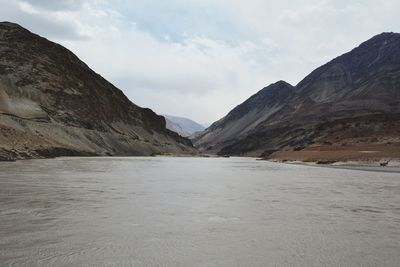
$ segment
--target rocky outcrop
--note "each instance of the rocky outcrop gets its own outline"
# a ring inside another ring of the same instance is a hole
[[[93,71],[70,51],[13,23],[3,22],[0,26],[0,158],[26,158],[83,155],[149,155],[159,153],[193,153],[194,151],[190,141],[167,129],[164,117],[155,114],[152,110],[135,105],[117,88]]]
[[[362,151],[362,147],[376,146],[377,150],[381,151],[385,150],[384,146],[396,147],[400,145],[399,135],[400,127],[396,119],[400,113],[400,34],[394,33],[383,33],[372,38],[351,51],[335,59],[315,70],[294,87],[287,86],[283,89],[277,89],[273,85],[265,88],[229,113],[226,117],[215,123],[204,132],[200,136],[196,143],[202,150],[214,151],[220,154],[235,155],[248,155],[272,157],[281,151],[291,151],[292,155],[311,148],[320,147],[335,149],[339,147],[353,146]],[[266,91],[282,93],[280,97],[266,96]],[[242,131],[244,125],[251,124],[249,130]],[[240,132],[229,130],[239,128]],[[368,152],[371,156],[375,154]]]

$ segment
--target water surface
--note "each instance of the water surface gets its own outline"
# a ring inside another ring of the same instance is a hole
[[[246,158],[184,158],[158,157],[154,158],[66,158],[0,163],[0,266],[400,266],[400,174],[280,164]]]

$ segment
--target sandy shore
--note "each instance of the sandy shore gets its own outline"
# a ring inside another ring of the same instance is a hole
[[[395,170],[400,169],[400,144],[356,144],[343,146],[335,145],[313,145],[300,150],[288,150],[278,151],[270,155],[267,159],[272,161],[320,166],[325,166],[341,168],[362,169],[385,171],[386,170]]]
[[[380,162],[374,161],[346,161],[323,164],[317,162],[313,162],[297,161],[298,160],[291,161],[283,160],[285,161],[277,160],[269,160],[269,161],[282,163],[286,164],[290,164],[310,166],[316,167],[333,168],[349,169],[358,170],[368,171],[389,172],[393,172],[400,173],[400,160],[396,159],[389,162],[387,166],[380,166]]]

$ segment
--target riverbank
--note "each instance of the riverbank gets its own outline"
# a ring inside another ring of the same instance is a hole
[[[331,162],[322,162],[324,163],[318,162],[305,161],[289,160],[267,160],[267,161],[286,164],[295,165],[299,165],[315,167],[331,168],[346,169],[354,170],[371,171],[385,172],[396,173],[400,173],[400,160],[395,160],[389,161],[386,166],[381,166],[381,162],[377,161],[353,161]]]
[[[284,162],[302,162],[322,165],[326,164],[358,166],[400,166],[400,145],[396,144],[389,145],[386,144],[382,145],[348,145],[344,146],[334,145],[314,145],[301,149],[287,150],[277,151],[268,156],[267,159],[270,160]]]

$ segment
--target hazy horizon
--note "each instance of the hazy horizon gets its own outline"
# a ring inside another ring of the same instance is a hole
[[[121,0],[116,1],[98,0],[79,1],[75,0],[53,1],[48,0],[10,1],[0,0],[2,7],[0,11],[1,20],[15,22],[40,35],[65,46],[72,51],[93,69],[121,89],[136,104],[153,109],[157,113],[189,118],[202,124],[212,123],[227,114],[231,109],[268,84],[283,80],[295,85],[316,67],[348,51],[377,34],[390,31],[398,32],[400,26],[397,13],[400,8],[400,3],[392,0],[377,4],[376,1],[287,1],[238,1],[216,0],[190,1],[176,0],[165,3],[153,0],[147,1],[141,0],[132,2]]]

